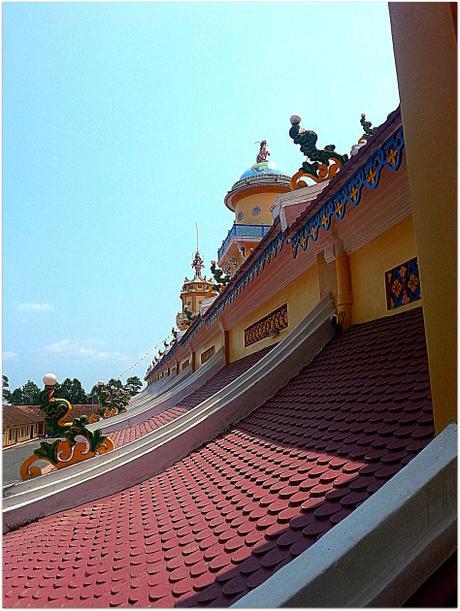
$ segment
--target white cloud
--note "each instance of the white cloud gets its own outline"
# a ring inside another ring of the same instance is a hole
[[[47,303],[23,303],[18,305],[18,310],[28,312],[48,312],[54,310],[54,305]]]
[[[3,352],[3,360],[6,361],[17,361],[18,357],[17,353],[10,351],[7,351]]]
[[[44,347],[44,352],[57,354],[66,357],[76,358],[88,361],[106,361],[125,362],[130,359],[119,352],[110,352],[100,349],[106,342],[99,340],[90,339],[86,340],[76,340],[64,339],[48,345]]]

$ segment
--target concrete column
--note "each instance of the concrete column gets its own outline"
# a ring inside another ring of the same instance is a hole
[[[456,91],[457,75],[456,7],[449,3],[409,3],[389,3],[390,17],[405,139],[405,146],[414,228],[417,246],[435,424],[436,432],[442,431],[450,421],[456,421],[456,385],[457,285],[456,281],[457,231],[457,99]]]
[[[336,240],[335,245],[335,256],[337,283],[337,293],[336,304],[340,326],[341,325],[345,331],[350,327],[352,319],[352,306],[353,300],[352,296],[351,279],[350,267],[348,255],[344,251],[343,246],[340,240]]]

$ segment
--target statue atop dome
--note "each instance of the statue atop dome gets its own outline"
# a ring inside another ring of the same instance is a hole
[[[197,250],[194,257],[192,264],[192,268],[196,269],[195,270],[195,279],[201,278],[201,271],[204,267],[204,263],[202,259],[198,250]]]
[[[270,156],[270,153],[267,146],[267,140],[263,140],[259,142],[256,142],[256,144],[260,144],[260,148],[256,158],[256,163],[260,163],[264,162],[268,160],[268,156]]]

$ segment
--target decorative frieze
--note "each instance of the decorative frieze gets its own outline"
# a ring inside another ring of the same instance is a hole
[[[270,336],[276,336],[282,330],[288,327],[288,315],[287,304],[285,304],[269,314],[244,330],[245,339],[245,347],[247,347]]]
[[[212,346],[201,354],[201,364],[203,364],[206,362],[214,355],[215,351],[215,347],[214,345]]]
[[[390,270],[385,273],[385,282],[387,309],[392,310],[414,302],[420,300],[421,296],[420,289],[420,282],[417,258],[416,257]]]
[[[389,170],[394,171],[398,170],[401,164],[404,145],[404,135],[401,127],[376,151],[369,157],[364,165],[358,168],[341,190],[333,195],[319,210],[313,217],[308,219],[305,223],[291,238],[291,245],[294,259],[300,250],[306,251],[310,240],[316,242],[321,231],[329,231],[333,216],[339,221],[343,219],[350,206],[357,207],[360,203],[364,187],[373,190],[378,187],[382,170],[385,166]]]

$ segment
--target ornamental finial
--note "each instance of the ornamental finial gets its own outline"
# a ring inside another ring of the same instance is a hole
[[[324,149],[317,149],[316,144],[318,137],[314,131],[305,129],[300,127],[301,117],[293,114],[290,118],[291,126],[289,133],[295,144],[299,144],[301,152],[311,161],[304,161],[301,168],[291,179],[291,189],[296,189],[308,185],[302,178],[310,178],[318,183],[331,178],[341,167],[348,159],[348,155],[342,155],[335,152],[335,145],[331,144],[324,147]]]
[[[259,163],[264,162],[268,160],[268,156],[270,156],[270,153],[267,146],[267,140],[263,140],[261,141],[256,142],[256,144],[260,144],[260,148],[256,158],[256,163]]]

